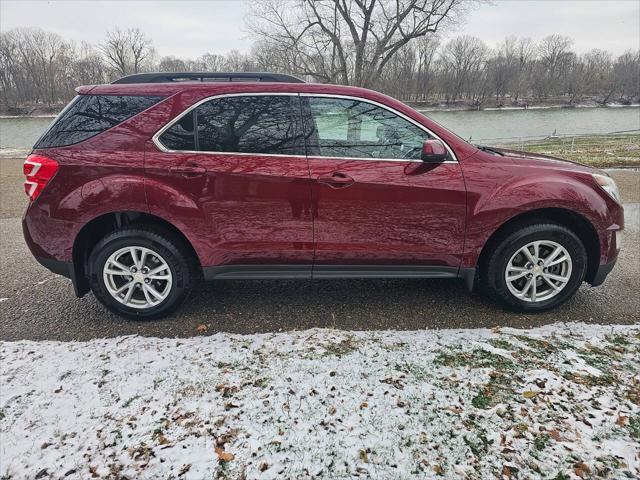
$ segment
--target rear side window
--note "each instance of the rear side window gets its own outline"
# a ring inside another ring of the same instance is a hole
[[[149,96],[134,96],[80,95],[73,100],[37,142],[34,148],[50,148],[71,145],[88,139],[108,129],[117,125],[161,101],[165,97]]]
[[[194,122],[195,110],[185,115],[162,134],[161,139],[163,145],[169,150],[182,151],[196,151]]]
[[[185,150],[196,150],[208,152],[248,153],[265,154],[305,155],[305,148],[303,134],[301,126],[299,101],[297,96],[259,95],[261,96],[240,96],[216,98],[202,104],[175,123],[161,135],[160,141],[167,149],[176,151]],[[194,133],[193,125],[197,126]]]

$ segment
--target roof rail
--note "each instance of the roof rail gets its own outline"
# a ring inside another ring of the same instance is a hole
[[[291,75],[276,73],[246,72],[229,73],[225,72],[157,72],[153,73],[142,73],[125,76],[111,83],[116,84],[157,83],[168,83],[189,81],[208,82],[206,81],[237,82],[275,82],[298,83],[305,83],[303,80]]]

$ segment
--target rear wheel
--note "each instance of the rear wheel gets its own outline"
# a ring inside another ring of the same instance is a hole
[[[556,307],[570,298],[577,290],[585,277],[587,264],[587,254],[584,246],[578,237],[570,230],[560,224],[547,223],[531,225],[507,232],[498,239],[494,252],[489,259],[486,274],[486,281],[491,291],[504,303],[512,309],[523,311],[541,311]]]
[[[153,227],[129,227],[111,233],[98,242],[91,254],[89,260],[91,289],[98,300],[114,313],[132,319],[151,319],[165,316],[175,309],[187,296],[194,284],[196,268],[189,254],[180,241],[167,232]]]

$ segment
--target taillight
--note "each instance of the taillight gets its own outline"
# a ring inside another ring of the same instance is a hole
[[[24,184],[25,191],[32,202],[36,199],[47,184],[54,176],[58,169],[58,164],[55,160],[39,155],[34,154],[28,156],[23,165],[23,170],[26,180]]]

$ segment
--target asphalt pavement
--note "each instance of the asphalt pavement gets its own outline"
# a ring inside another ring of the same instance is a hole
[[[462,281],[413,279],[401,280],[236,281],[216,281],[202,284],[173,316],[160,320],[142,322],[125,320],[110,313],[90,294],[81,299],[75,297],[69,280],[51,273],[34,260],[23,240],[20,218],[26,199],[22,189],[21,159],[0,159],[0,243],[0,340],[84,340],[133,334],[162,337],[185,337],[226,332],[245,334],[327,327],[354,330],[411,330],[429,328],[468,328],[502,326],[531,327],[561,321],[576,321],[605,324],[628,324],[640,322],[640,172],[628,170],[611,172],[619,184],[626,203],[626,230],[623,238],[624,244],[618,264],[602,287],[594,288],[584,284],[573,298],[558,309],[540,314],[519,314],[505,310],[502,306],[478,293],[468,294]]]

